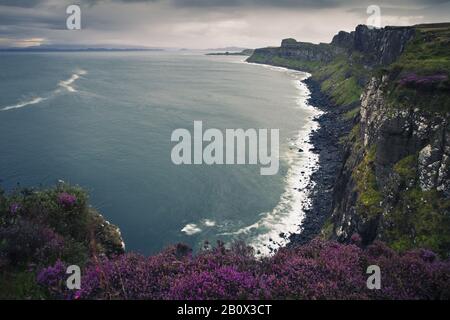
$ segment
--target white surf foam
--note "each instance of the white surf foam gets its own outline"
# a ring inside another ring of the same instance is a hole
[[[78,71],[73,74],[72,74],[70,78],[64,81],[61,81],[57,84],[61,87],[66,89],[67,91],[72,92],[77,92],[77,91],[72,85],[74,82],[80,78],[80,76],[85,75],[87,72],[84,70],[78,70]]]
[[[202,224],[207,227],[212,227],[216,226],[216,222],[212,220],[208,219],[204,219],[203,221],[202,219]]]
[[[37,97],[27,101],[21,102],[15,105],[5,107],[0,110],[3,111],[7,111],[9,110],[21,108],[26,106],[36,104],[41,102],[47,99],[48,98],[41,97]]]
[[[37,104],[50,98],[56,94],[60,93],[62,89],[56,89],[45,97],[36,97],[26,101],[20,102],[15,105],[7,106],[0,109],[0,111],[5,111],[22,108],[31,105]],[[73,83],[83,75],[87,74],[87,71],[83,70],[78,70],[74,73],[73,73],[69,79],[59,82],[57,86],[64,88],[69,92],[77,92],[77,90],[71,86]]]
[[[261,213],[261,219],[255,223],[240,229],[235,232],[223,233],[221,235],[235,235],[233,236],[245,235],[250,236],[249,244],[254,248],[258,255],[269,255],[275,252],[278,248],[286,245],[289,241],[289,235],[295,234],[301,231],[301,224],[305,216],[305,212],[311,205],[309,196],[314,185],[311,180],[311,176],[318,168],[319,156],[309,151],[313,146],[310,141],[310,134],[320,126],[313,119],[321,114],[321,111],[307,103],[310,93],[307,87],[302,81],[308,78],[310,74],[281,67],[277,67],[268,65],[251,64],[277,71],[286,72],[293,76],[294,84],[298,89],[297,107],[308,116],[309,121],[300,129],[296,136],[292,138],[289,148],[285,156],[288,162],[289,168],[285,180],[285,188],[276,207],[270,212]],[[253,232],[258,235],[252,236]],[[300,148],[304,152],[299,152]]]
[[[181,231],[188,235],[193,235],[201,232],[203,230],[196,225],[197,224],[191,223],[189,224],[188,224],[181,229]]]
[[[188,235],[193,235],[199,233],[203,231],[199,226],[198,224],[194,223],[189,223],[181,229],[181,231]],[[205,227],[210,228],[215,227],[217,223],[216,222],[216,221],[209,219],[205,219],[201,220],[200,223],[198,223]]]

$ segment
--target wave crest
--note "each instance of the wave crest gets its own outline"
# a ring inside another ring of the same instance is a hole
[[[9,110],[21,108],[26,106],[36,104],[41,102],[47,99],[48,98],[41,97],[37,97],[27,101],[21,102],[15,105],[5,107],[0,110],[3,111],[7,111]]]
[[[20,102],[15,105],[7,106],[0,109],[0,111],[6,111],[10,110],[17,109],[27,106],[37,104],[48,99],[61,91],[61,89],[57,89],[45,97],[36,97],[26,101]],[[71,85],[78,79],[83,75],[87,74],[87,71],[81,69],[73,73],[69,79],[58,82],[58,86],[64,88],[70,92],[77,92],[77,90]]]
[[[83,75],[87,74],[88,73],[84,70],[78,70],[78,71],[71,75],[71,76],[69,79],[62,81],[59,82],[58,85],[63,88],[70,92],[77,92],[77,91],[74,87],[70,86]]]

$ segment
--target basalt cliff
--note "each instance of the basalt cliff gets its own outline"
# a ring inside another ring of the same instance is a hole
[[[303,241],[320,233],[328,238],[348,243],[355,234],[359,235],[366,246],[377,239],[385,241],[399,251],[417,247],[430,248],[447,257],[450,252],[450,24],[429,24],[406,27],[387,27],[378,29],[360,25],[352,32],[338,32],[329,44],[315,44],[299,42],[293,39],[282,40],[281,47],[256,49],[247,62],[270,64],[310,72],[312,76],[308,83],[312,89],[312,104],[321,104],[330,120],[322,120],[320,134],[329,144],[322,144],[319,149],[322,167],[316,175],[327,176],[320,180],[313,193],[313,203],[318,204],[306,219],[306,236],[296,236]],[[339,161],[331,168],[329,163],[330,149],[334,155],[333,161]],[[315,87],[324,97],[316,100]],[[315,226],[307,223],[312,220],[316,221]],[[323,169],[330,171],[324,174]]]

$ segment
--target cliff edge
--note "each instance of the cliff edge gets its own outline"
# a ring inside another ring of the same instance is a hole
[[[319,84],[321,92],[331,100],[327,111],[334,113],[336,122],[321,124],[329,127],[320,130],[333,131],[333,126],[349,128],[338,132],[338,136],[333,143],[339,145],[341,164],[334,172],[331,205],[322,207],[323,222],[321,234],[326,237],[348,243],[355,233],[361,236],[363,244],[368,245],[376,239],[388,242],[392,247],[401,251],[417,247],[430,248],[447,257],[450,253],[450,87],[450,23],[402,27],[388,27],[377,29],[361,25],[351,32],[340,31],[329,44],[315,44],[299,42],[293,39],[283,40],[280,48],[256,49],[248,62],[276,65],[311,72],[311,81]]]

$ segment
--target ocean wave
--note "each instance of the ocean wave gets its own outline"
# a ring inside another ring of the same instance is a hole
[[[216,226],[216,222],[212,220],[208,219],[204,219],[203,221],[202,219],[202,224],[207,227],[212,227]]]
[[[58,85],[63,88],[70,92],[77,92],[77,90],[73,87],[71,86],[74,82],[80,78],[80,76],[85,75],[87,72],[84,70],[78,70],[78,71],[71,75],[71,76],[69,79],[62,81],[59,82]]]
[[[3,111],[7,111],[9,110],[21,108],[26,106],[36,104],[41,102],[47,99],[48,98],[41,97],[37,97],[27,101],[21,102],[15,105],[5,107],[0,110]]]
[[[191,223],[186,225],[181,229],[181,232],[183,232],[188,235],[193,235],[201,232],[203,230],[196,225],[197,224]]]
[[[203,231],[198,225],[198,224],[193,223],[189,223],[182,228],[181,231],[188,235],[193,235],[199,233]],[[216,225],[216,221],[209,219],[204,219],[200,221],[200,224],[208,228],[215,227]]]
[[[244,236],[249,244],[254,248],[258,255],[269,255],[289,242],[289,235],[301,232],[301,226],[306,211],[311,205],[309,196],[314,184],[311,180],[311,176],[318,168],[319,156],[309,151],[313,146],[310,140],[310,134],[320,126],[313,119],[321,114],[321,111],[307,103],[310,93],[307,87],[302,81],[308,78],[310,74],[281,67],[267,65],[253,64],[275,71],[287,72],[292,75],[294,84],[298,90],[297,107],[307,114],[309,120],[290,142],[288,149],[283,157],[288,161],[288,170],[285,180],[285,187],[278,203],[272,211],[263,213],[257,222],[233,232],[226,232],[219,235],[234,236]],[[304,152],[298,152],[300,148]]]
[[[60,93],[61,89],[58,88],[46,96],[42,97],[35,97],[29,100],[17,103],[16,105],[7,106],[0,109],[0,111],[5,111],[22,108],[26,106],[37,104],[50,98],[56,94]],[[69,77],[67,80],[59,81],[58,86],[63,88],[70,92],[78,92],[71,85],[78,79],[83,75],[87,74],[87,71],[79,69]]]

